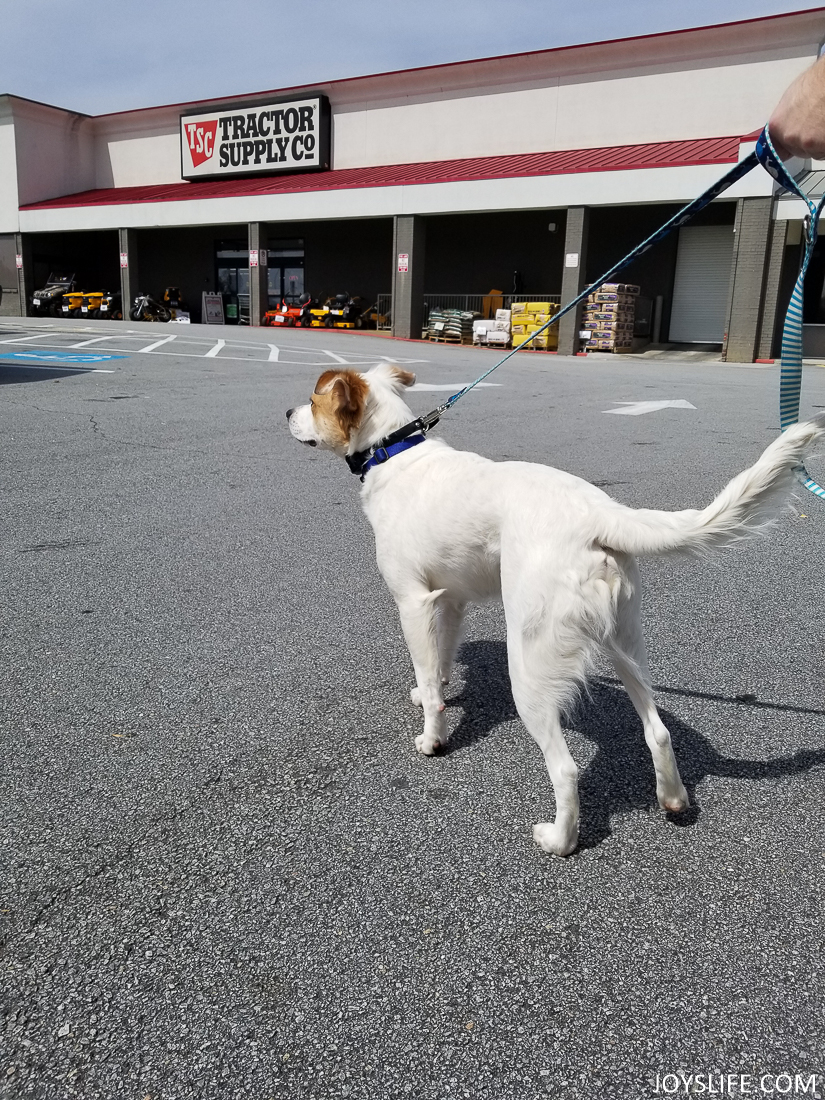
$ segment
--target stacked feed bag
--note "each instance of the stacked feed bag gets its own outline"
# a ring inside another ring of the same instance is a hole
[[[559,307],[556,303],[546,302],[536,302],[512,303],[512,333],[514,346],[520,344],[532,333],[538,332],[546,322],[558,312]],[[558,344],[558,325],[552,325],[532,340],[528,347],[532,347],[550,350],[556,349]]]
[[[584,312],[583,329],[590,333],[590,338],[585,344],[586,349],[619,352],[631,351],[635,318],[635,302],[640,288],[632,284],[603,284],[599,289],[588,296]]]
[[[473,320],[478,318],[478,313],[453,309],[437,309],[430,312],[427,331],[429,339],[442,339],[454,342],[471,342],[473,334]]]
[[[511,328],[511,311],[508,309],[498,309],[496,312],[496,317],[493,323],[494,327],[488,334],[488,344],[508,348],[510,344]]]
[[[477,319],[473,321],[473,343],[479,345],[486,345],[488,341],[489,332],[495,329],[496,324],[495,320],[485,319]]]

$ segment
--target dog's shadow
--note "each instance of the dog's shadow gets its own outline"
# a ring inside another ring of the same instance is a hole
[[[581,734],[596,744],[596,754],[580,775],[582,833],[579,846],[592,847],[609,836],[612,815],[633,810],[649,810],[657,805],[652,761],[643,737],[642,724],[622,686],[597,677],[565,720],[566,727]],[[458,695],[448,696],[448,707],[461,707],[461,716],[445,752],[454,753],[485,738],[497,725],[517,717],[508,674],[506,645],[499,641],[473,641],[462,645],[458,661],[466,667],[464,690]],[[685,826],[694,824],[702,811],[696,800],[696,786],[708,775],[757,780],[803,773],[825,762],[825,750],[809,750],[770,760],[725,758],[704,736],[661,707],[660,715],[670,732],[682,778],[691,797],[691,806],[684,814],[668,815],[674,823]],[[753,699],[709,697],[733,705],[758,706]]]

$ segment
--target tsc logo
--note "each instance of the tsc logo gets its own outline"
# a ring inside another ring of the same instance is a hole
[[[213,121],[197,123],[189,123],[185,125],[193,167],[198,167],[213,156],[215,149],[215,140],[218,123],[217,119]]]

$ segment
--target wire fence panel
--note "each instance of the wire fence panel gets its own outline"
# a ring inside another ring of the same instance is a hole
[[[481,318],[494,318],[497,309],[510,309],[513,302],[525,302],[538,301],[560,304],[561,298],[559,294],[543,294],[539,293],[527,294],[424,294],[424,320],[425,326],[431,310],[452,309],[478,313]]]
[[[377,329],[390,329],[392,326],[392,293],[377,295]]]
[[[424,294],[423,323],[425,328],[431,310],[452,309],[476,313],[485,318],[494,318],[497,309],[510,309],[513,302],[526,302],[539,301],[560,304],[561,299],[559,294],[534,293],[530,294],[491,294]],[[377,328],[382,329],[392,329],[392,294],[378,294],[377,299]]]

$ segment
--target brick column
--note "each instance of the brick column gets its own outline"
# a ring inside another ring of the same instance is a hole
[[[756,357],[760,333],[766,277],[772,232],[772,210],[774,201],[772,197],[740,199],[737,204],[734,247],[729,298],[728,324],[723,350],[725,361],[752,363]]]
[[[422,331],[423,313],[425,250],[425,222],[421,216],[398,215],[394,218],[393,245],[392,306],[392,334],[399,337],[420,339]]]
[[[120,272],[123,319],[124,322],[130,321],[130,312],[135,298],[140,291],[139,282],[138,254],[136,233],[134,229],[120,228],[119,232],[119,249],[121,260]],[[124,254],[126,258],[127,267],[122,266]]]
[[[561,304],[564,305],[582,291],[586,284],[586,267],[589,221],[589,207],[572,207],[567,210],[564,265],[562,275]],[[583,307],[579,305],[562,319],[559,325],[558,354],[573,355],[578,351],[579,345],[578,333],[581,326]]]
[[[15,243],[16,255],[22,255],[23,266],[17,269],[18,293],[20,317],[25,317],[31,315],[30,301],[35,288],[33,281],[32,251],[29,239],[18,232],[15,236]]]
[[[782,281],[789,222],[784,220],[773,220],[771,225],[760,327],[755,358],[764,359],[773,357],[775,344],[778,353],[782,332],[778,330],[779,293]]]
[[[266,262],[266,252],[268,244],[268,236],[266,224],[257,222],[248,224],[248,245],[250,252],[249,284],[250,288],[250,325],[258,326],[262,324],[264,314],[268,308],[268,267]],[[251,263],[257,251],[257,267]]]

